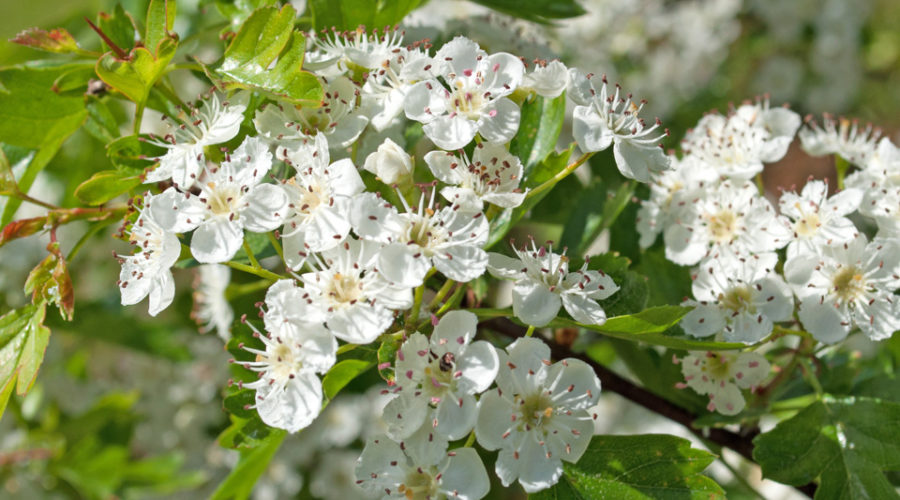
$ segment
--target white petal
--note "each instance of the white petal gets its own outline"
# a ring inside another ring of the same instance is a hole
[[[283,223],[288,209],[288,199],[286,194],[280,186],[271,184],[260,184],[253,188],[244,196],[243,200],[247,205],[241,212],[240,221],[247,230],[260,233],[274,230]]]
[[[568,313],[578,322],[585,324],[601,325],[605,323],[607,318],[606,314],[602,307],[594,300],[582,294],[570,293],[565,293],[561,295],[563,305]]]
[[[462,373],[457,382],[459,390],[466,393],[475,394],[483,392],[492,384],[498,372],[499,366],[499,358],[494,347],[486,341],[477,341],[466,347],[464,353],[457,362],[457,370]]]
[[[175,292],[175,286],[172,274],[169,269],[161,269],[157,277],[153,280],[149,295],[149,315],[155,316],[171,304],[174,298]]]
[[[236,254],[243,241],[243,232],[240,225],[235,221],[230,221],[225,218],[215,218],[206,221],[197,228],[191,239],[191,253],[198,262],[205,263],[219,263],[228,261]]]
[[[326,323],[329,330],[338,338],[354,344],[367,344],[372,342],[389,327],[393,320],[393,312],[377,304],[373,306],[367,303],[357,302],[356,304],[338,310],[327,319]]]
[[[487,265],[488,259],[487,253],[480,248],[467,245],[457,245],[446,247],[443,252],[436,253],[433,257],[434,266],[443,274],[449,278],[461,282],[468,282],[484,274]]]
[[[488,141],[501,144],[509,142],[515,135],[518,130],[521,116],[521,112],[518,106],[511,100],[507,98],[502,98],[497,100],[490,106],[486,110],[479,123],[478,130],[483,137]]]
[[[263,386],[257,390],[257,409],[263,422],[270,426],[286,430],[292,433],[296,432],[308,426],[318,415],[321,409],[322,401],[322,393],[321,382],[313,373],[306,372],[298,374],[289,382],[285,386],[283,391],[277,384]]]
[[[514,414],[513,402],[499,395],[498,391],[492,390],[482,395],[479,404],[479,410],[475,428],[476,437],[479,444],[487,450],[495,450],[507,446],[509,437],[503,437],[512,427],[512,418]]]
[[[514,313],[519,319],[527,324],[538,327],[548,324],[558,313],[561,303],[560,296],[552,292],[543,283],[527,280],[521,280],[515,284],[513,291],[513,305]]]
[[[581,150],[585,152],[592,152],[605,150],[612,144],[614,135],[605,122],[590,106],[575,106],[573,113],[573,135]]]
[[[685,332],[690,335],[697,337],[707,337],[723,331],[726,325],[725,315],[719,307],[714,305],[701,305],[696,306],[695,308],[683,317],[680,323]]]
[[[462,148],[472,141],[478,129],[477,123],[466,118],[462,115],[458,114],[455,116],[443,115],[424,125],[423,129],[427,137],[436,145],[442,149],[449,150],[454,150]]]
[[[478,58],[485,55],[484,51],[480,49],[477,43],[463,36],[458,36],[446,43],[438,50],[434,57],[435,61],[444,66],[444,72],[451,73],[458,75],[463,75],[466,70],[475,70],[478,63]]]
[[[421,248],[416,245],[408,245],[400,243],[393,243],[381,249],[378,259],[378,269],[387,280],[400,286],[415,287],[422,283],[426,274],[432,266],[431,260],[423,255]]]
[[[494,96],[509,94],[519,86],[523,79],[525,71],[524,65],[519,58],[511,54],[502,52],[490,55],[487,59],[488,70],[484,76],[484,86]]]
[[[444,112],[444,104],[437,94],[437,89],[442,88],[441,84],[433,80],[417,82],[408,91],[403,105],[405,114],[408,119],[424,123],[429,123]]]
[[[450,345],[454,347],[441,350],[441,354],[448,351],[453,352],[457,352],[470,342],[475,335],[477,327],[477,316],[469,311],[454,310],[447,313],[442,317],[432,333],[432,344],[436,346]]]
[[[741,412],[745,405],[745,400],[739,388],[735,384],[727,383],[723,385],[717,385],[709,394],[710,398],[710,402],[714,407],[715,411],[725,415],[735,415]]]
[[[818,341],[829,344],[843,340],[849,333],[851,326],[849,319],[845,314],[829,302],[820,303],[818,296],[810,296],[801,302],[798,316],[805,329]]]
[[[659,172],[668,169],[670,160],[661,147],[641,145],[636,144],[626,139],[616,139],[614,149],[614,154],[618,169],[625,176],[646,183],[651,181],[651,173]]]
[[[387,427],[387,431],[391,438],[398,440],[407,439],[425,423],[426,416],[430,413],[427,398],[423,396],[416,397],[412,392],[401,392],[398,396],[388,402],[383,411],[382,417]]]
[[[441,181],[450,184],[458,184],[462,182],[462,178],[460,173],[465,167],[459,158],[449,152],[439,151],[432,151],[426,154],[424,158],[434,176]]]
[[[536,439],[525,439],[519,451],[519,481],[526,493],[532,493],[546,489],[557,483],[562,474],[562,464],[560,458],[555,456],[548,457],[543,447],[539,445]],[[498,463],[506,451],[502,450],[498,459]]]
[[[445,498],[458,498],[462,500],[479,500],[488,494],[490,487],[490,482],[484,465],[476,450],[472,448],[458,448],[454,450],[455,456],[450,457],[447,468],[443,470],[440,485],[440,490]]]
[[[524,277],[525,264],[519,259],[510,257],[497,253],[492,252],[488,254],[489,258],[487,268],[494,277],[510,279],[519,279]]]
[[[184,233],[194,229],[206,218],[206,206],[195,196],[190,196],[180,192],[173,188],[169,188],[160,195],[154,196],[147,209],[153,219],[162,229],[175,233]]]
[[[571,358],[564,360],[565,364],[559,361],[550,366],[547,378],[553,401],[556,406],[572,410],[586,410],[596,404],[599,399],[601,388],[601,382],[590,366],[581,360]]]
[[[456,399],[448,397],[443,398],[437,407],[435,414],[438,424],[434,429],[435,433],[445,437],[450,440],[455,440],[460,439],[468,435],[471,431],[475,423],[477,415],[477,404],[475,398],[469,394],[465,394]]]

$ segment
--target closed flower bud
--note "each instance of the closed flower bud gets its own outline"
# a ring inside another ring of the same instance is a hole
[[[413,168],[412,162],[410,156],[398,145],[390,139],[386,139],[375,152],[370,154],[366,159],[364,169],[374,174],[383,182],[387,184],[394,184],[411,177]]]

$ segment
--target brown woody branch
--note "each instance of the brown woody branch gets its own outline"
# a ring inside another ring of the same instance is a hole
[[[574,352],[562,345],[548,340],[553,359],[576,358],[589,364],[600,379],[603,390],[613,392],[639,405],[680,424],[699,437],[735,451],[750,461],[754,461],[752,455],[753,445],[752,440],[759,432],[758,428],[749,428],[744,432],[738,433],[719,428],[696,428],[693,423],[699,416],[635,384],[595,361],[585,354]],[[481,322],[481,326],[511,337],[523,337],[527,329],[505,318],[494,318]],[[812,498],[818,486],[814,483],[794,487]]]

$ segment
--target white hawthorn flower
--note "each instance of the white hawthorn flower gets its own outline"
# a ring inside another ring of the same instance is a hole
[[[170,129],[161,140],[150,140],[152,144],[167,148],[167,153],[159,159],[159,166],[146,175],[145,182],[158,182],[171,179],[175,185],[183,189],[188,189],[192,187],[206,164],[204,147],[224,143],[235,137],[238,133],[249,98],[249,92],[240,92],[227,99],[215,92],[211,92],[198,108],[192,108],[182,116],[178,117],[179,124],[167,123]]]
[[[765,357],[755,352],[746,352],[740,353],[731,351],[707,352],[692,351],[680,361],[682,365],[682,372],[685,377],[686,384],[678,384],[678,388],[689,387],[699,394],[709,396],[710,402],[706,409],[726,415],[735,415],[741,412],[746,403],[740,389],[754,388],[768,376],[771,367]]]
[[[316,134],[314,141],[305,143],[288,153],[287,162],[295,168],[297,174],[282,184],[289,201],[281,236],[285,263],[293,270],[297,270],[302,266],[310,252],[320,252],[337,246],[347,237],[351,228],[348,219],[352,198],[366,189],[352,160],[344,159],[331,163],[326,135]]]
[[[841,244],[853,239],[858,232],[854,224],[847,216],[859,207],[863,193],[856,189],[846,189],[829,197],[827,183],[819,180],[810,180],[805,185],[799,195],[794,192],[784,192],[781,196],[779,203],[780,212],[790,220],[789,227],[794,235],[787,247],[787,257],[789,258],[802,254],[814,254],[823,246],[830,244]]]
[[[150,210],[163,228],[176,233],[182,233],[194,230],[191,241],[191,253],[200,263],[220,263],[230,260],[242,245],[244,229],[254,232],[269,232],[281,225],[287,212],[287,196],[280,186],[260,183],[272,165],[271,154],[265,144],[257,138],[249,137],[219,166],[208,170],[204,182],[198,185],[200,195],[182,192],[173,187],[153,199]]]
[[[327,328],[337,337],[353,344],[367,344],[372,342],[393,323],[394,311],[410,308],[413,302],[412,292],[409,288],[395,285],[387,281],[381,274],[378,264],[380,249],[377,243],[348,238],[340,245],[316,255],[314,271],[299,276],[304,285],[304,298],[312,303],[323,315]]]
[[[555,98],[559,96],[566,90],[569,80],[569,71],[563,63],[557,60],[551,61],[536,61],[533,70],[526,72],[520,87],[525,90],[532,91],[538,95],[547,98]]]
[[[355,142],[367,125],[368,120],[357,107],[358,88],[348,77],[339,76],[330,80],[320,77],[324,90],[324,100],[319,107],[302,106],[298,107],[287,103],[281,104],[271,104],[257,112],[253,121],[258,133],[269,142],[276,146],[276,156],[280,159],[288,159],[288,152],[302,146],[310,137],[319,133],[326,134],[330,148],[345,148]]]
[[[513,208],[522,204],[526,195],[519,187],[522,176],[523,169],[519,158],[509,153],[503,144],[493,143],[476,144],[471,162],[463,151],[461,158],[449,152],[435,151],[427,153],[424,158],[434,176],[443,182],[452,185],[442,188],[441,193],[444,198],[459,205],[464,209],[482,211],[484,201],[505,208]]]
[[[371,109],[371,116],[370,123],[375,130],[382,131],[386,128],[399,116],[403,113],[405,99],[411,87],[417,82],[433,78],[432,70],[434,63],[431,57],[420,48],[416,47],[398,48],[376,68],[372,70],[362,88],[362,96],[364,103]]]
[[[376,151],[368,155],[362,168],[376,175],[383,183],[391,185],[412,179],[413,167],[412,159],[406,152],[406,151],[389,138],[386,138]]]
[[[308,426],[320,413],[323,398],[321,382],[316,373],[325,373],[334,365],[337,346],[333,336],[320,324],[295,319],[305,310],[311,310],[303,301],[290,300],[295,316],[289,317],[283,316],[281,306],[286,298],[296,294],[296,288],[290,280],[283,280],[274,284],[266,294],[266,303],[269,309],[263,314],[268,334],[263,336],[251,325],[257,337],[264,343],[264,349],[244,347],[247,351],[256,355],[256,360],[240,362],[242,366],[259,373],[259,379],[250,383],[244,383],[240,386],[256,390],[256,408],[263,422],[270,426],[286,430],[293,433]]]
[[[863,234],[850,241],[839,245],[831,245],[821,248],[819,254],[802,254],[787,260],[784,266],[784,274],[800,300],[799,318],[806,330],[822,343],[834,343],[844,339],[855,325],[872,340],[882,340],[891,336],[896,330],[900,330],[900,309],[894,293],[900,286],[900,245],[895,240],[875,241],[869,243]]]
[[[762,171],[763,164],[778,161],[784,156],[801,122],[799,115],[785,108],[770,108],[767,99],[756,103],[743,105],[728,115],[710,114],[703,117],[694,129],[690,130],[682,142],[683,150],[715,168],[720,174],[731,178],[744,180],[749,179]]]
[[[581,150],[587,153],[601,151],[613,145],[615,161],[620,172],[626,177],[642,182],[650,182],[652,172],[659,172],[669,168],[669,158],[663,150],[660,140],[668,135],[667,131],[660,133],[656,131],[661,125],[658,119],[650,127],[638,116],[645,103],[636,104],[629,93],[625,98],[620,95],[621,89],[617,84],[613,95],[608,94],[606,77],[602,77],[602,85],[597,90],[591,75],[586,75],[574,68],[569,70],[569,96],[577,104],[573,113],[573,135]]]
[[[878,192],[882,189],[900,186],[900,149],[891,142],[889,138],[883,137],[871,152],[865,156],[865,163],[861,164],[861,169],[845,177],[845,186],[865,190],[872,195],[866,197],[861,208],[865,208],[871,202],[879,197]]]
[[[214,264],[206,264],[197,267],[196,278],[194,282],[193,305],[191,316],[200,326],[200,333],[206,333],[215,329],[219,337],[226,342],[231,338],[231,326],[234,320],[234,312],[225,296],[226,289],[230,283],[231,277],[230,268],[224,265]]]
[[[851,120],[844,118],[834,119],[831,115],[823,114],[823,127],[821,127],[811,118],[806,120],[807,127],[800,130],[799,135],[803,149],[812,156],[839,155],[847,161],[858,166],[865,166],[871,156],[875,153],[877,142],[882,132],[878,129],[873,129],[871,123],[861,130],[857,120]]]
[[[340,31],[334,29],[330,32],[319,33],[309,32],[310,47],[303,65],[319,74],[338,74],[357,69],[370,70],[376,68],[385,60],[389,59],[396,51],[401,49],[404,33],[395,29],[387,28],[381,32],[376,28],[367,34],[365,27],[361,26],[354,30]]]
[[[450,440],[462,439],[473,429],[477,414],[477,403],[474,396],[486,390],[493,382],[498,370],[498,356],[493,346],[485,341],[472,341],[476,333],[477,317],[468,311],[451,311],[441,318],[430,339],[421,333],[414,333],[403,344],[398,352],[395,367],[396,396],[384,409],[384,419],[388,426],[388,434],[395,439],[406,439],[424,425],[437,435]]]
[[[701,263],[692,284],[692,289],[695,300],[690,300],[685,303],[695,308],[681,320],[681,325],[688,334],[698,337],[703,337],[723,333],[723,339],[728,342],[741,342],[749,344],[761,341],[772,331],[774,323],[791,319],[794,308],[792,292],[784,281],[774,270],[778,260],[777,254],[769,252],[735,260],[709,259]]]
[[[637,230],[640,235],[640,247],[649,248],[656,240],[658,235],[670,225],[680,220],[689,220],[696,217],[694,200],[705,195],[707,190],[716,188],[719,176],[714,169],[689,154],[680,160],[674,156],[670,157],[672,168],[652,175],[652,179],[649,184],[650,198],[642,201],[637,217]]]
[[[691,201],[695,206],[680,219],[667,226],[664,233],[667,259],[681,265],[694,265],[708,255],[718,255],[723,258],[730,255],[744,255],[773,251],[784,246],[789,242],[791,233],[785,218],[777,215],[770,203],[758,194],[757,188],[752,182],[740,181],[724,181],[714,190],[709,190]]]
[[[504,52],[488,55],[474,42],[459,35],[435,53],[433,71],[446,85],[437,79],[421,81],[412,86],[407,92],[404,107],[407,118],[423,123],[426,136],[439,147],[446,150],[460,149],[471,141],[477,133],[490,142],[504,143],[509,142],[518,130],[520,115],[519,107],[506,97],[514,91],[522,81],[525,69],[523,63],[513,55]]]
[[[566,359],[550,364],[550,348],[538,338],[520,338],[499,354],[501,367],[496,380],[498,389],[489,391],[481,397],[475,432],[479,444],[487,450],[500,450],[495,470],[503,485],[508,486],[517,479],[527,493],[531,493],[548,488],[558,481],[562,473],[562,461],[577,462],[585,451],[591,439],[594,429],[592,417],[587,410],[596,404],[600,394],[600,382],[590,366],[578,359]]]
[[[151,211],[147,209],[155,197],[147,193],[144,197],[144,209],[130,229],[129,242],[136,247],[136,253],[128,256],[116,255],[121,265],[120,277],[117,283],[120,289],[122,305],[135,305],[149,295],[149,315],[155,316],[171,304],[175,291],[175,286],[171,268],[179,258],[181,250],[180,242],[174,233],[163,229],[153,217]]]
[[[528,324],[538,327],[546,325],[557,316],[561,305],[579,323],[602,325],[606,320],[606,313],[597,301],[607,298],[620,289],[611,278],[600,270],[588,270],[586,262],[580,270],[569,272],[568,256],[553,253],[551,249],[537,248],[532,240],[531,249],[514,250],[518,259],[495,253],[489,253],[488,270],[496,277],[516,280],[513,290],[513,311],[516,317]]]
[[[381,499],[441,499],[458,498],[464,500],[479,500],[489,493],[490,482],[485,468],[476,450],[472,448],[457,448],[447,452],[447,442],[427,435],[421,436],[417,435],[407,440],[397,443],[384,436],[380,436],[367,443],[357,463],[356,470],[357,484],[368,492],[379,495]]]
[[[379,242],[385,245],[379,252],[378,269],[384,277],[399,286],[414,287],[422,283],[426,274],[433,266],[448,278],[462,282],[468,282],[483,274],[487,264],[487,254],[481,247],[486,243],[489,232],[489,225],[483,213],[464,210],[457,205],[440,208],[434,205],[435,190],[432,190],[429,201],[425,203],[425,192],[420,197],[418,209],[414,211],[401,196],[405,211],[401,213],[373,193],[365,193],[355,199],[350,221],[359,237]]]
[[[306,289],[297,286],[296,281],[284,279],[272,284],[267,291],[265,298],[265,309],[262,315],[264,326],[270,337],[277,334],[283,337],[300,340],[307,360],[307,365],[319,373],[324,373],[336,362],[337,342],[331,333],[323,326],[324,312],[310,298]]]

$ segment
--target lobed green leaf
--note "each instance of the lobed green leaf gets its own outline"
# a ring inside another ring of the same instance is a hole
[[[661,499],[691,499],[702,500],[725,499],[724,491],[710,478],[701,473],[715,458],[712,454],[691,447],[690,441],[670,435],[658,434],[619,436],[598,435],[594,437],[582,458],[575,464],[564,463],[564,473],[558,484],[546,490],[529,496],[530,500],[582,500],[604,498],[612,498],[628,500]]]

